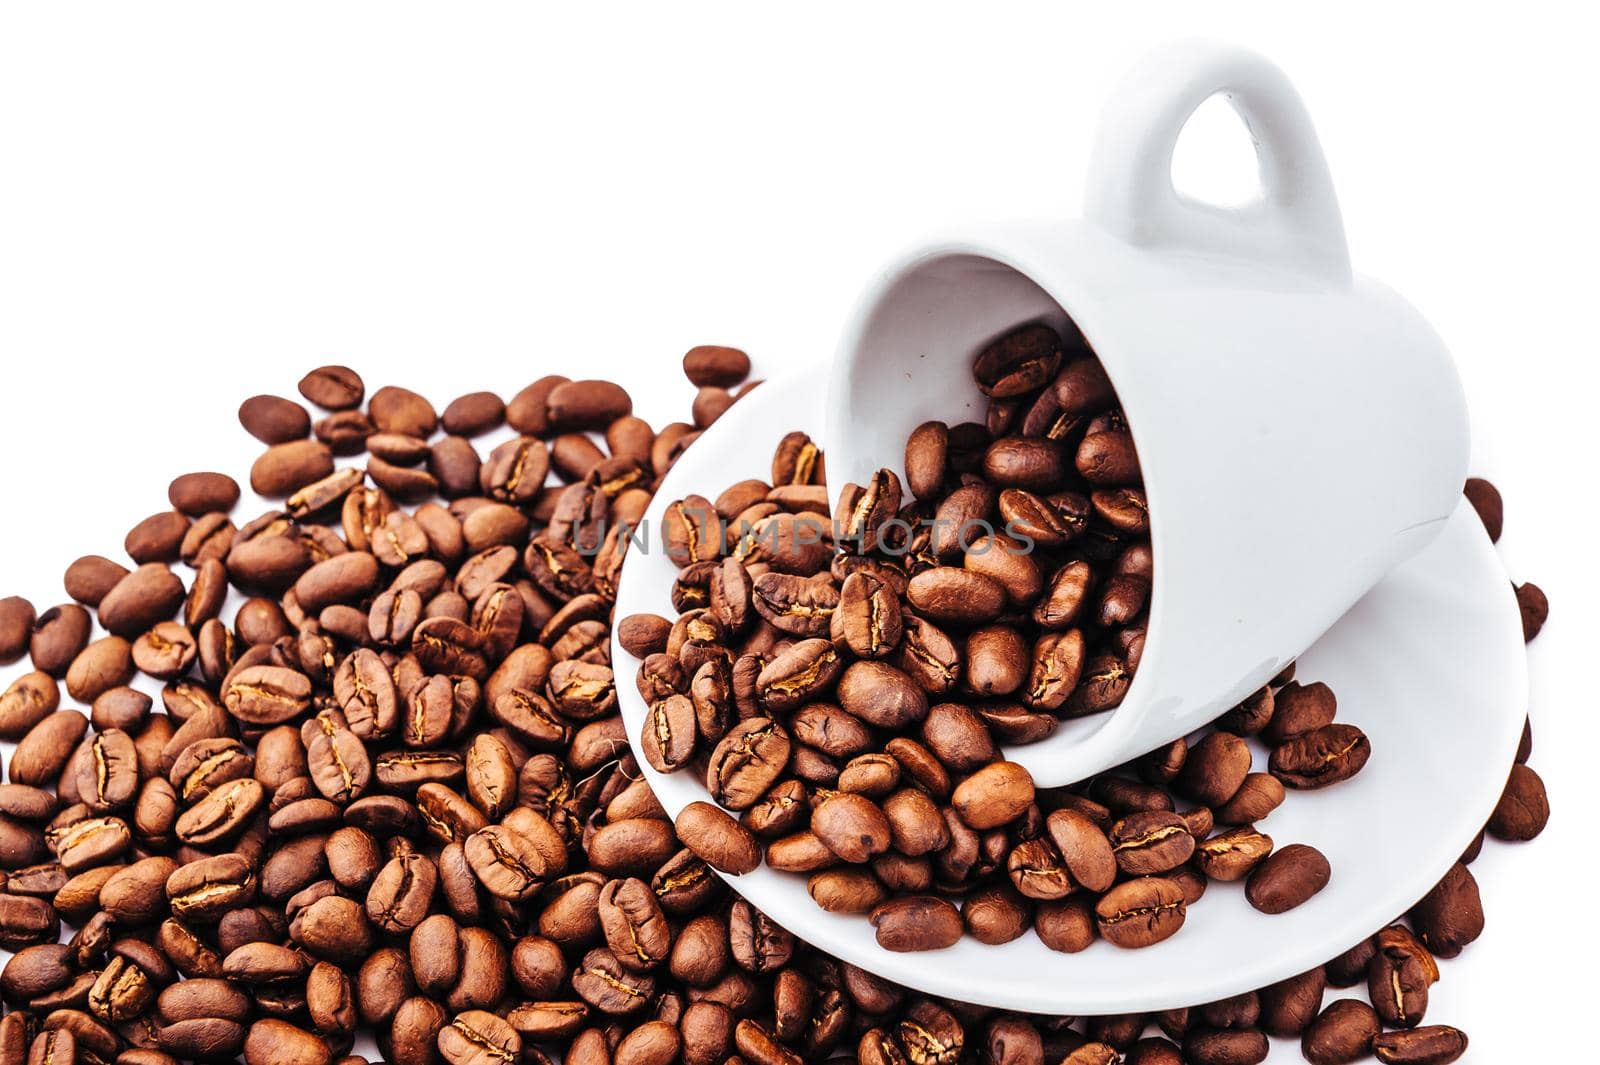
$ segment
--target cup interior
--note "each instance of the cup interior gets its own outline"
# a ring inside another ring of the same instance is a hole
[[[830,490],[836,497],[846,483],[864,484],[878,468],[891,467],[903,480],[906,437],[921,423],[936,419],[951,424],[984,421],[988,402],[976,385],[971,370],[973,358],[987,343],[1025,324],[1042,321],[1063,332],[1083,331],[1097,357],[1102,354],[1092,331],[1019,266],[975,250],[938,250],[915,257],[888,273],[879,288],[869,294],[853,331],[846,332],[830,381],[824,444]],[[1158,642],[1161,562],[1158,502],[1145,472],[1156,566],[1144,655],[1122,704],[1106,712],[1062,720],[1054,733],[1040,742],[1006,749],[1006,757],[1027,767],[1041,784],[1067,784],[1139,753],[1111,750],[1136,730],[1132,727],[1144,686],[1140,683]],[[1137,418],[1127,416],[1135,444],[1140,440]],[[1114,387],[1117,383],[1115,368],[1102,359]]]

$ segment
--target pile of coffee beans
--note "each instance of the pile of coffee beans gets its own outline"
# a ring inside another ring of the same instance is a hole
[[[679,617],[630,616],[618,630],[623,647],[643,659],[638,684],[649,707],[642,752],[656,770],[699,772],[715,805],[697,804],[678,832],[698,855],[725,872],[744,873],[759,863],[808,876],[809,893],[823,909],[868,915],[881,945],[896,952],[948,947],[965,934],[996,945],[1033,931],[1051,949],[1079,952],[1099,937],[1126,948],[1150,946],[1176,933],[1210,880],[1248,880],[1247,897],[1262,913],[1283,913],[1317,894],[1332,876],[1326,858],[1304,843],[1280,848],[1255,828],[1293,789],[1318,789],[1352,777],[1371,751],[1360,728],[1335,721],[1336,699],[1325,683],[1298,684],[1288,669],[1193,742],[1180,739],[1131,766],[1068,789],[1039,792],[1026,769],[1001,757],[1000,745],[1043,739],[1063,716],[1107,710],[1119,703],[1142,651],[1152,560],[1133,444],[1102,368],[1077,338],[1034,324],[1002,337],[975,356],[974,377],[993,399],[988,426],[920,425],[907,442],[905,465],[915,498],[903,506],[898,476],[881,469],[867,487],[847,486],[831,523],[820,453],[804,433],[789,434],[774,454],[771,482],[742,480],[713,499],[692,495],[667,507],[664,540],[681,570],[671,595]],[[1266,771],[1254,772],[1250,736],[1272,749]]]
[[[367,1065],[350,1051],[367,1035],[395,1065],[509,1065],[562,1059],[574,1065],[775,1065],[835,1059],[870,1063],[1259,1062],[1266,1035],[1304,1035],[1310,1061],[1451,1062],[1466,1044],[1455,1029],[1418,1026],[1433,955],[1452,956],[1482,928],[1475,883],[1461,864],[1408,916],[1415,935],[1389,929],[1311,974],[1227,1002],[1147,1016],[1045,1019],[928,999],[816,952],[729,891],[708,866],[751,867],[761,856],[753,830],[707,803],[670,822],[638,774],[617,715],[607,654],[624,522],[638,519],[662,473],[737,396],[750,362],[734,348],[696,348],[684,360],[697,392],[692,419],[653,431],[615,384],[545,377],[511,399],[471,392],[442,410],[402,387],[374,391],[345,366],[313,370],[299,388],[323,416],[286,397],[256,396],[240,406],[240,423],[267,446],[249,481],[282,507],[235,523],[239,485],[224,473],[185,474],[172,482],[168,508],[134,525],[123,542],[127,564],[107,555],[78,559],[64,575],[69,602],[39,612],[21,597],[0,599],[0,663],[28,656],[32,666],[0,694],[0,738],[16,742],[0,792],[0,975],[0,1065],[164,1065],[244,1059],[250,1065]],[[1542,827],[1543,786],[1521,766],[1488,832],[1527,839]],[[1089,820],[1144,811],[1154,786],[1132,774],[1059,806]],[[1325,985],[1400,987],[1396,1003],[1322,1002]],[[822,459],[805,441],[790,441],[785,461],[803,486]],[[1172,750],[1138,767],[1148,779],[1183,779]],[[516,436],[480,459],[474,438],[509,424]],[[793,802],[807,803],[824,789],[796,775]],[[1293,875],[1267,878],[1260,896],[1271,904]],[[1401,1023],[1385,1035],[1362,1009]],[[997,801],[988,791],[963,806],[969,813]]]

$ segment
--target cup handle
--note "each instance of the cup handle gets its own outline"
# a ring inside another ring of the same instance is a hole
[[[1348,285],[1351,273],[1341,214],[1323,153],[1303,101],[1280,69],[1261,56],[1242,48],[1206,41],[1184,41],[1153,54],[1125,80],[1104,111],[1096,137],[1087,186],[1085,216],[1124,241],[1139,246],[1239,259],[1313,276],[1329,284]],[[1171,174],[1174,148],[1181,131],[1200,104],[1218,93],[1227,98],[1243,120],[1256,147],[1263,196],[1240,207],[1222,207],[1186,197],[1174,187]]]

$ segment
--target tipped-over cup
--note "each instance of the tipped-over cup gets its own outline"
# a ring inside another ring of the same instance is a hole
[[[1339,209],[1322,151],[1301,99],[1279,69],[1251,52],[1191,41],[1152,57],[1123,86],[1102,120],[1089,175],[1085,218],[978,226],[918,249],[892,265],[866,293],[844,334],[831,371],[823,444],[832,494],[886,466],[902,475],[906,439],[924,421],[983,421],[985,401],[972,377],[972,360],[985,344],[1025,323],[1039,321],[1085,336],[1115,388],[1139,454],[1149,508],[1154,570],[1143,659],[1119,708],[1068,721],[1041,742],[1006,750],[1044,786],[1067,784],[1134,758],[1201,726],[1254,691],[1311,645],[1390,570],[1434,540],[1459,501],[1470,445],[1463,393],[1449,353],[1420,315],[1390,289],[1351,273]],[[1200,104],[1219,93],[1239,112],[1257,145],[1262,195],[1252,204],[1228,209],[1194,201],[1173,188],[1172,155],[1179,133]]]

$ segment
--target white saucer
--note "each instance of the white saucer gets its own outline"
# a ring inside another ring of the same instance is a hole
[[[945,951],[901,955],[880,949],[865,917],[826,914],[808,896],[804,877],[766,869],[729,879],[741,894],[794,934],[845,961],[924,992],[996,1007],[1065,1015],[1137,1012],[1199,1004],[1269,984],[1322,963],[1401,914],[1436,883],[1484,823],[1499,797],[1520,736],[1527,701],[1527,668],[1519,617],[1504,571],[1472,509],[1463,503],[1436,542],[1373,590],[1299,660],[1298,676],[1329,683],[1339,698],[1339,718],[1361,726],[1372,740],[1373,756],[1357,778],[1322,792],[1295,793],[1259,827],[1279,844],[1305,842],[1322,849],[1334,869],[1331,884],[1310,902],[1282,916],[1264,916],[1247,905],[1241,884],[1213,883],[1178,934],[1155,947],[1126,952],[1101,941],[1077,956],[1051,952],[1031,933],[1003,946],[983,946],[969,937]],[[795,376],[762,386],[733,406],[683,457],[667,477],[647,515],[650,542],[633,546],[626,561],[615,617],[646,611],[674,617],[668,594],[677,570],[660,548],[660,517],[665,505],[691,492],[711,497],[741,478],[769,478],[771,453],[780,436],[796,427],[816,434],[821,428],[824,378]],[[636,745],[646,708],[636,689],[637,660],[614,645],[616,684],[630,741]],[[694,773],[657,774],[640,758],[647,780],[670,815],[707,795]]]

